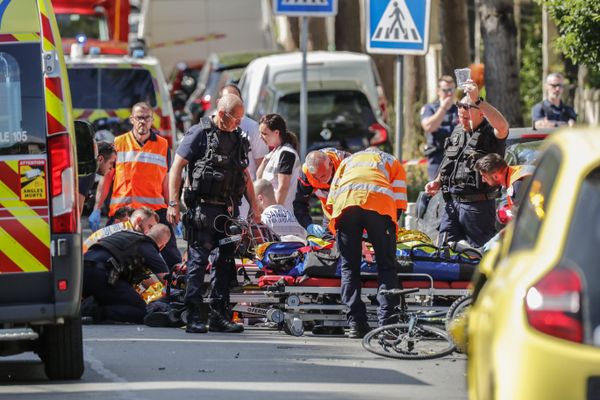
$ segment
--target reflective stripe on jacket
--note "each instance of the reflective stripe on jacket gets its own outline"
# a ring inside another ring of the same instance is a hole
[[[306,164],[303,164],[302,169],[303,174],[300,178],[305,177],[307,182],[305,184],[313,186],[315,195],[321,203],[324,214],[329,219],[330,217],[326,209],[326,203],[330,187],[330,183],[321,183],[310,173]],[[330,147],[318,150],[318,151],[322,152],[328,157],[332,164],[333,169],[332,172],[334,175],[342,161],[350,155],[350,153]]]
[[[507,198],[506,198],[508,206],[512,209],[514,203],[513,199],[516,193],[514,189],[513,184],[518,181],[532,175],[534,171],[535,167],[532,165],[519,165],[515,166],[508,166],[508,177]]]
[[[335,233],[335,221],[347,207],[357,206],[367,210],[371,210],[383,215],[387,215],[397,224],[397,210],[407,210],[407,196],[406,173],[400,162],[393,156],[375,149],[369,149],[354,154],[344,160],[337,170],[332,182],[326,206],[331,215],[329,226],[331,231]]]
[[[113,186],[113,192],[110,204],[109,215],[113,216],[116,210],[124,206],[129,206],[136,208],[147,206],[154,210],[158,210],[166,207],[163,191],[163,182],[168,172],[167,158],[168,144],[166,139],[154,134],[141,147],[131,131],[116,138],[114,143],[117,156]]]

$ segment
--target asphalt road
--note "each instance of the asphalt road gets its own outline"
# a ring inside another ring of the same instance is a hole
[[[213,333],[192,335],[175,328],[152,328],[134,325],[84,326],[85,373],[81,381],[65,382],[50,382],[45,377],[42,364],[34,354],[29,354],[0,359],[0,399],[120,399],[124,400],[151,399],[167,400],[174,399],[288,399],[292,400],[327,399],[351,400],[356,399],[465,399],[465,356],[456,353],[441,359],[422,361],[404,361],[380,357],[363,350],[359,340],[352,340],[339,336],[315,336],[310,333],[302,337],[293,337],[274,330],[250,327],[244,334],[223,334]]]

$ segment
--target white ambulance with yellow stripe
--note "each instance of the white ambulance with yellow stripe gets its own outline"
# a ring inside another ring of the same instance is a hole
[[[121,127],[120,132],[112,132],[116,135],[123,134],[132,128],[129,119],[132,106],[139,102],[147,102],[153,109],[153,127],[159,134],[167,139],[171,149],[176,142],[176,133],[174,113],[171,103],[167,84],[158,59],[143,54],[143,50],[139,48],[140,56],[104,54],[106,47],[97,42],[95,47],[82,47],[76,51],[72,49],[66,59],[67,67],[72,94],[74,118],[93,122],[103,119],[121,122],[117,127]],[[89,50],[92,54],[82,53]],[[112,42],[106,46],[113,46]]]
[[[80,132],[76,133],[72,114],[70,93],[60,39],[50,0],[5,0],[0,3],[0,355],[5,356],[27,351],[37,352],[44,363],[47,376],[52,379],[78,379],[83,372],[81,320],[79,316],[82,276],[81,228],[77,204],[77,145],[88,150],[93,147],[92,132],[84,126]],[[95,167],[94,153],[88,151],[89,158],[79,160]],[[87,142],[76,143],[85,136]]]

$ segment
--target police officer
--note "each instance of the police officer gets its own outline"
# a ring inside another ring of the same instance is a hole
[[[188,179],[190,186],[184,189],[184,200],[188,209],[184,218],[188,248],[187,282],[185,300],[188,311],[188,323],[185,331],[192,333],[204,333],[208,330],[222,332],[243,332],[243,326],[231,322],[228,317],[229,297],[229,286],[235,266],[234,255],[235,243],[222,243],[226,236],[226,224],[229,217],[237,216],[239,204],[244,193],[251,207],[254,222],[261,222],[248,169],[248,143],[239,126],[244,113],[243,103],[239,97],[227,93],[218,101],[216,113],[211,117],[205,117],[188,131],[177,150],[169,178],[170,199],[177,199],[182,179],[183,168],[188,165]],[[206,325],[207,319],[203,309],[202,288],[206,268],[211,251],[218,247],[219,252],[212,266],[214,272],[210,296],[210,312],[209,329]],[[171,200],[167,213],[169,222],[178,223],[180,216],[179,202]]]
[[[471,246],[480,247],[495,235],[495,200],[499,195],[499,190],[486,184],[474,167],[477,160],[489,153],[497,153],[503,156],[505,149],[505,140],[508,134],[509,127],[508,123],[501,113],[479,96],[479,89],[472,80],[468,80],[464,87],[466,95],[461,101],[457,102],[460,123],[446,143],[445,154],[437,177],[426,184],[425,189],[428,194],[433,195],[441,188],[446,202],[440,225],[440,234],[446,236],[446,240],[456,242],[467,240]]]
[[[170,229],[165,224],[159,224],[152,227],[145,236],[142,232],[124,231],[117,232],[100,240],[92,246],[84,256],[84,268],[83,291],[84,302],[82,306],[82,316],[92,317],[93,322],[110,321],[142,323],[145,312],[145,303],[133,286],[146,278],[148,272],[152,272],[160,278],[168,272],[168,268],[160,253],[171,237]],[[90,301],[90,296],[96,302]]]
[[[445,75],[439,78],[437,91],[438,99],[436,102],[427,104],[421,109],[421,125],[425,132],[426,136],[426,145],[424,153],[428,160],[428,178],[431,180],[435,179],[444,154],[444,143],[458,124],[458,113],[456,105],[454,103],[454,96],[456,88],[454,80],[451,76]]]

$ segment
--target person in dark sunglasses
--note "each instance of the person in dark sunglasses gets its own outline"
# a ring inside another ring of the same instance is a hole
[[[478,87],[471,79],[464,84],[465,96],[456,104],[460,123],[454,130],[446,142],[444,156],[437,177],[426,184],[425,191],[432,196],[441,190],[446,203],[441,218],[439,231],[443,242],[457,242],[465,240],[472,246],[481,247],[495,235],[495,200],[500,194],[498,188],[489,186],[474,167],[477,160],[488,153],[497,153],[503,156],[505,151],[505,140],[508,135],[509,125],[502,114],[480,96]]]
[[[532,110],[532,116],[533,126],[535,129],[552,128],[567,125],[571,126],[575,124],[577,117],[575,110],[570,106],[565,104],[561,99],[564,91],[564,78],[562,74],[558,73],[552,73],[547,76],[545,85],[546,99],[535,105]]]
[[[428,177],[431,181],[436,177],[444,152],[444,143],[458,124],[458,110],[454,103],[456,87],[454,80],[450,75],[443,75],[438,79],[437,101],[424,105],[421,110],[421,125],[425,131],[426,143],[424,154],[428,161]]]

